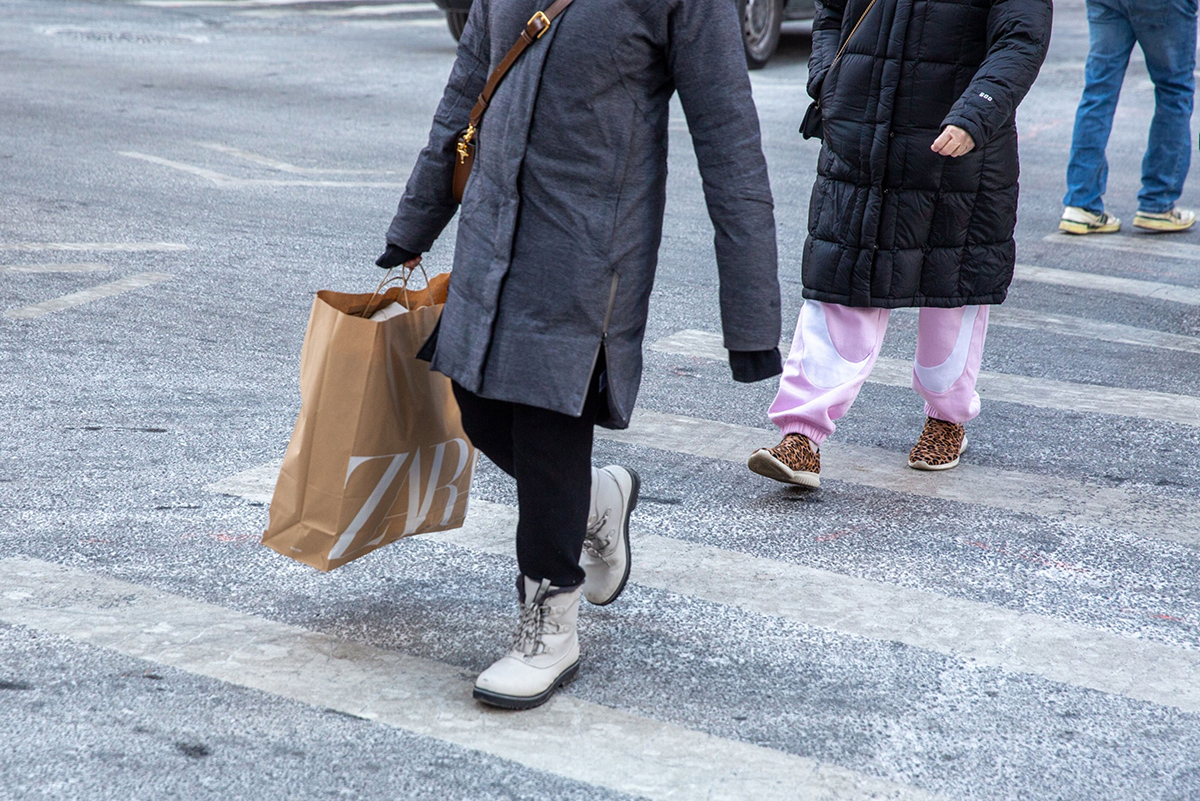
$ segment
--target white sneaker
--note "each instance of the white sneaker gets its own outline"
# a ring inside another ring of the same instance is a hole
[[[577,631],[577,620],[581,588],[563,589],[551,586],[548,579],[539,583],[520,575],[517,582],[521,606],[519,625],[510,652],[480,674],[474,686],[473,698],[491,705],[511,709],[529,709],[545,703],[557,688],[574,679],[579,667],[579,649]]]
[[[591,504],[586,536],[580,562],[586,574],[583,589],[584,597],[594,605],[606,605],[615,601],[626,585],[630,572],[630,547],[628,528],[630,516],[637,505],[641,479],[634,470],[614,465],[592,470]]]
[[[1121,224],[1119,218],[1104,212],[1092,212],[1082,208],[1069,206],[1065,208],[1059,224],[1059,229],[1067,233],[1080,235],[1098,233],[1114,233],[1120,230]]]
[[[1157,213],[1138,211],[1134,218],[1133,225],[1141,229],[1154,232],[1178,232],[1188,230],[1194,225],[1196,218],[1194,211],[1179,209],[1173,209],[1167,212]]]

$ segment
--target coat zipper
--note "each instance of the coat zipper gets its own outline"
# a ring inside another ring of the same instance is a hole
[[[619,274],[614,271],[610,289],[610,294],[604,320],[601,340],[595,352],[592,365],[589,374],[589,384],[592,375],[594,375],[601,351],[606,349],[608,331],[614,309],[619,279]],[[611,385],[611,379],[607,382]]]

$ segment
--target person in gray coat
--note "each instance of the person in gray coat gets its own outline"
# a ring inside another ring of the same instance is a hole
[[[478,134],[474,168],[463,194],[449,294],[431,350],[432,368],[452,378],[467,434],[481,451],[516,480],[520,512],[517,536],[521,617],[511,652],[478,677],[474,696],[487,703],[513,708],[537,706],[578,671],[579,651],[574,626],[581,594],[596,605],[615,601],[629,574],[628,518],[637,502],[639,476],[627,467],[592,468],[593,425],[627,428],[642,374],[642,345],[663,225],[670,99],[677,92],[687,117],[715,235],[724,339],[736,381],[760,380],[780,374],[780,304],[772,198],[735,6],[730,0],[580,0],[566,9],[517,61],[493,97]],[[415,266],[459,208],[451,191],[457,139],[486,80],[546,0],[474,0],[442,102],[389,229],[380,267]]]

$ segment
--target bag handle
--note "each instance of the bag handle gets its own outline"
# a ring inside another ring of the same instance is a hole
[[[370,298],[360,317],[367,319],[379,308],[371,308],[378,296],[382,302],[386,286],[402,281],[406,309],[408,298],[408,283],[413,271],[408,269],[404,275],[392,277],[392,273],[395,268],[390,268]],[[429,277],[423,265],[419,265],[426,283],[426,287],[431,305],[436,305],[432,290],[429,284]]]
[[[458,150],[461,158],[466,158],[465,150],[476,134],[495,91],[508,72],[525,50],[548,31],[554,21],[574,0],[556,0],[544,11],[538,11],[529,20],[517,41],[510,49],[489,77],[470,114],[468,129],[459,137]]]

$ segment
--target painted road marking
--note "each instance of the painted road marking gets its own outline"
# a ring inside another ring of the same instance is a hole
[[[634,534],[631,580],[642,585],[763,615],[780,617],[813,627],[884,642],[896,642],[1012,672],[1036,675],[1053,681],[1200,713],[1200,652],[1106,632],[1043,616],[893,585],[656,535]],[[513,557],[517,514],[515,507],[474,500],[464,529],[423,536],[430,539],[506,557]]]
[[[1200,546],[1200,504],[1169,496],[1161,496],[1118,486],[1098,486],[1055,476],[1009,471],[965,463],[952,471],[933,473],[908,469],[905,454],[829,440],[822,447],[822,478],[917,496],[1045,517],[1070,525],[1121,530],[1143,537]],[[620,431],[597,428],[597,438],[704,458],[743,464],[756,448],[773,445],[780,437],[776,430],[749,427],[691,417],[641,410],[634,413],[630,428]],[[280,462],[263,465],[211,485],[207,489],[269,504]]]
[[[739,741],[728,740],[560,694],[544,707],[520,714],[491,711],[470,700],[471,682],[460,668],[314,632],[67,567],[32,560],[0,559],[0,620],[211,678],[342,712],[488,754],[563,777],[651,799],[820,799],[882,797],[900,799],[931,798],[929,794],[834,766]],[[603,760],[580,758],[580,754],[605,754]]]
[[[283,460],[276,460],[250,468],[234,475],[217,481],[206,486],[208,491],[242,498],[251,502],[266,505],[271,503],[274,490]]]
[[[70,252],[167,252],[184,251],[190,249],[186,244],[160,242],[72,243],[24,242],[6,243],[0,242],[0,251],[31,252],[53,251]]]
[[[637,584],[850,635],[889,642],[894,641],[1013,672],[1037,675],[1054,681],[1200,713],[1200,652],[1118,635],[1047,617],[912,589],[656,535],[637,534],[631,580]],[[420,537],[505,557],[513,556],[517,510],[510,506],[473,499],[464,529]],[[279,462],[257,467],[212,485],[208,489],[269,504],[279,467]],[[747,452],[743,443],[737,453]]]
[[[422,4],[403,2],[404,3],[347,5],[342,7],[314,9],[295,9],[309,16],[348,17],[412,16],[416,17],[436,15],[439,22],[444,23],[444,12],[432,3]],[[285,8],[276,8],[271,10],[254,10],[238,12],[240,15],[261,17],[266,16],[281,16],[293,10]]]
[[[83,273],[106,272],[112,269],[111,265],[92,262],[82,262],[78,263],[49,263],[0,266],[0,273],[27,273],[31,274],[54,273]]]
[[[210,41],[209,37],[202,35],[171,33],[159,33],[139,34],[103,28],[94,28],[79,26],[49,26],[40,28],[40,32],[48,36],[70,36],[107,42],[122,42],[145,41],[161,44],[206,44]]]
[[[346,24],[353,24],[364,29],[377,30],[393,30],[425,27],[439,29],[444,29],[446,25],[445,18],[433,18],[409,17],[402,19],[357,19],[352,22],[348,20]],[[255,12],[248,11],[239,13],[249,16],[264,12]]]
[[[261,8],[314,5],[345,6],[364,5],[363,0],[136,0],[135,5],[159,8],[226,8],[230,9]],[[427,2],[407,2],[396,4],[415,11],[427,12],[441,10],[433,3]]]
[[[1114,343],[1200,354],[1200,338],[1187,336],[1115,323],[1104,322],[1066,315],[1042,313],[1002,305],[993,307],[989,317],[989,324],[1034,331],[1052,332],[1056,335],[1075,336]]]
[[[1173,284],[1115,277],[1083,272],[1017,264],[1014,279],[1061,286],[1108,292],[1190,305],[1200,305],[1200,289]]]
[[[197,146],[247,161],[279,171],[294,174],[344,174],[397,175],[398,171],[388,170],[339,169],[331,168],[305,168],[238,148],[216,143],[196,142]]]
[[[1042,332],[1051,331],[1056,335],[1073,336],[1120,344],[1200,354],[1200,338],[1077,317],[1016,308],[1010,305],[997,305],[992,307],[988,323],[990,328],[997,326]],[[915,308],[894,309],[893,313],[916,317],[919,311]]]
[[[1071,525],[1124,530],[1145,538],[1167,540],[1192,545],[1200,545],[1200,504],[1118,487],[1101,487],[1063,478],[963,464],[952,471],[933,473],[908,469],[906,454],[827,440],[822,446],[822,478],[902,493],[1045,517]],[[777,443],[780,435],[776,429],[762,429],[657,412],[635,411],[630,427],[622,432],[597,428],[597,438],[744,465],[752,450]]]
[[[210,181],[219,186],[235,186],[244,185],[247,179],[241,179],[201,167],[174,161],[146,154],[130,151],[118,151],[119,155],[144,161],[154,164],[171,168]]]
[[[59,311],[78,306],[97,300],[118,295],[168,280],[173,276],[163,273],[148,272],[136,275],[33,305],[5,311],[4,316],[10,319],[35,319]]]
[[[978,376],[977,391],[984,400],[1007,402],[1040,408],[1128,416],[1200,428],[1200,398],[1146,390],[1138,390],[1090,384],[1066,382],[1009,374],[981,371]],[[727,354],[720,335],[706,331],[683,330],[652,344],[649,349],[660,352],[711,360],[726,360]],[[899,387],[911,387],[913,365],[909,361],[879,357],[868,380],[873,383]]]
[[[405,185],[398,182],[368,181],[334,181],[328,180],[240,178],[199,166],[132,151],[118,151],[120,155],[176,170],[207,180],[222,188],[232,188],[253,186],[276,187],[333,187],[356,188],[397,188]]]
[[[1184,242],[1154,234],[1124,235],[1073,235],[1062,233],[1055,233],[1044,237],[1043,241],[1053,244],[1133,253],[1146,257],[1161,257],[1195,261],[1200,261],[1200,245]]]

